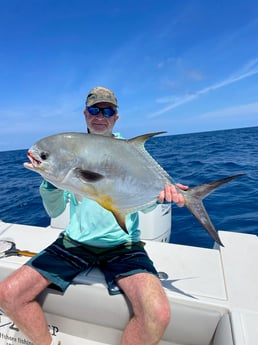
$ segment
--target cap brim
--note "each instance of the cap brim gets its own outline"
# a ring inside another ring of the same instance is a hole
[[[102,103],[107,103],[111,104],[117,108],[118,108],[118,105],[114,104],[114,103],[109,101],[109,100],[102,98],[104,99],[98,99],[97,101],[93,100],[93,101],[90,100],[87,102],[86,103],[87,106],[90,106],[100,103],[104,102]]]

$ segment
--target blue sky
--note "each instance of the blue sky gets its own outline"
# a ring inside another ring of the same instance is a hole
[[[258,126],[258,1],[218,0],[158,0],[101,0],[97,1],[77,0],[2,0],[1,4],[0,19],[0,114],[1,127],[0,150],[26,149],[37,140],[47,135],[67,131],[86,131],[82,113],[87,92],[93,87],[101,85],[113,89],[118,97],[120,118],[115,128],[127,138],[152,131],[167,131],[168,135],[253,126]]]

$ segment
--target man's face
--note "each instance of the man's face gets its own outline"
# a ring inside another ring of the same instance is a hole
[[[111,136],[112,134],[113,128],[119,116],[116,112],[112,117],[107,117],[103,116],[102,112],[100,112],[96,115],[91,115],[87,109],[84,110],[84,111],[87,127],[92,134],[99,134],[107,136]],[[110,103],[102,102],[100,103],[95,104],[91,107],[106,108],[111,108],[115,110],[116,110],[115,106]]]

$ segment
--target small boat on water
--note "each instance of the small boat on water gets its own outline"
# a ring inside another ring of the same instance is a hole
[[[140,226],[147,250],[160,274],[161,281],[170,302],[172,314],[170,323],[160,343],[162,345],[258,345],[258,236],[228,231],[218,231],[224,247],[216,246],[212,249],[194,247],[169,243],[171,224],[171,209],[169,205],[159,205],[156,209],[148,214],[140,214]],[[117,345],[122,332],[132,313],[129,303],[123,295],[109,296],[102,273],[97,269],[93,269],[89,274],[81,273],[64,294],[48,289],[39,296],[39,301],[42,305],[46,315],[51,333],[64,345]],[[67,224],[67,212],[53,220],[48,228],[8,223],[0,221],[0,240],[13,241],[18,249],[38,252],[54,240]],[[3,312],[0,312],[0,345],[32,344]],[[4,278],[29,259],[25,256],[10,255],[0,259],[0,279]]]

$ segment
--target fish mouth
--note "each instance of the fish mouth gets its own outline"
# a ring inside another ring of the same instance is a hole
[[[36,168],[40,166],[42,162],[43,161],[41,161],[35,157],[33,155],[31,151],[28,151],[27,156],[29,158],[30,162],[31,163],[27,162],[26,161],[25,166],[28,168]]]

